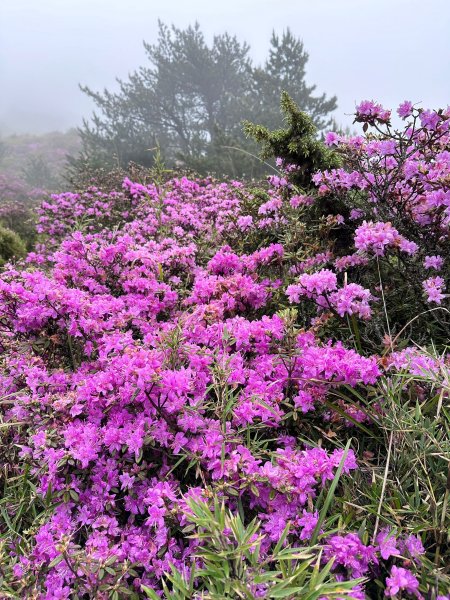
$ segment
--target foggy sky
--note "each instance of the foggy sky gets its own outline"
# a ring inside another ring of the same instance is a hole
[[[262,63],[266,57],[272,30],[281,33],[288,25],[295,35],[301,37],[309,55],[307,83],[317,85],[317,93],[337,94],[339,107],[334,116],[343,125],[350,124],[355,103],[363,99],[377,99],[387,107],[395,107],[406,98],[429,107],[447,106],[450,102],[450,0],[131,0],[0,0],[0,134],[49,131],[79,125],[83,116],[88,117],[94,108],[92,103],[78,88],[79,82],[95,89],[115,89],[115,77],[126,79],[126,75],[147,62],[141,41],[156,41],[157,20],[183,28],[198,21],[208,41],[215,34],[228,31],[251,44],[251,55],[257,63]]]

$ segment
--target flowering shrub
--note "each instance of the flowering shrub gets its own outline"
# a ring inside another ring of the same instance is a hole
[[[411,333],[410,322],[414,318],[415,341],[425,341],[431,335],[440,342],[445,342],[449,325],[448,274],[450,217],[449,206],[449,177],[450,163],[449,138],[450,109],[435,111],[418,109],[406,102],[397,111],[405,122],[404,129],[395,130],[390,123],[391,112],[368,100],[357,107],[355,122],[363,124],[364,135],[347,137],[330,131],[324,138],[331,154],[317,149],[310,137],[311,131],[298,115],[294,106],[290,108],[288,123],[303,123],[305,139],[303,148],[302,134],[291,127],[283,132],[261,133],[265,156],[278,152],[279,178],[271,177],[272,189],[269,194],[283,197],[283,204],[270,201],[269,224],[273,235],[275,222],[279,224],[277,235],[284,243],[286,255],[293,254],[290,273],[301,276],[293,280],[287,294],[291,303],[297,304],[299,298],[308,299],[315,304],[321,320],[356,315],[366,321],[356,334],[353,326],[353,340],[359,337],[375,350],[382,331],[387,329],[392,337],[401,332]],[[305,282],[325,281],[325,277],[336,277],[336,285],[323,293],[305,287]],[[308,144],[316,149],[315,160],[304,151]],[[310,180],[305,180],[305,173],[319,163]],[[290,150],[298,147],[297,156]],[[254,227],[264,226],[261,220]],[[326,166],[334,162],[334,169]]]
[[[330,133],[325,141],[342,156],[345,167],[316,173],[313,178],[320,196],[334,196],[344,202],[350,211],[347,223],[342,225],[354,230],[354,254],[346,259],[347,271],[367,283],[381,278],[386,288],[384,301],[388,304],[388,312],[401,329],[410,318],[427,311],[426,319],[434,321],[436,335],[440,335],[442,325],[448,328],[448,319],[444,310],[437,314],[428,310],[441,306],[448,307],[448,274],[450,217],[450,189],[449,184],[450,162],[449,143],[450,110],[435,111],[416,109],[407,101],[399,107],[398,114],[406,122],[403,130],[393,130],[390,121],[391,112],[368,100],[357,107],[355,122],[364,124],[365,137],[360,136],[346,137]],[[408,307],[402,312],[394,307],[402,298],[401,307]],[[439,271],[439,275],[429,278],[429,269]],[[365,261],[362,270],[358,263],[362,257]],[[395,280],[395,291],[387,282]]]
[[[406,475],[397,487],[380,474],[380,465],[404,469],[392,441],[399,410],[418,427],[418,403],[427,416],[438,407],[437,419],[426,427],[433,439],[424,465],[442,473],[447,411],[442,408],[449,395],[447,358],[431,358],[412,348],[394,352],[394,341],[368,340],[361,333],[375,321],[388,290],[373,289],[373,265],[405,263],[428,274],[422,285],[432,302],[445,301],[445,206],[434,213],[425,199],[412,201],[408,219],[420,225],[423,241],[404,228],[402,218],[378,222],[371,213],[353,215],[354,253],[339,248],[333,233],[347,226],[346,216],[316,214],[316,193],[301,194],[289,182],[290,167],[285,178],[273,179],[266,190],[185,177],[145,184],[124,179],[122,190],[106,192],[92,186],[86,192],[57,194],[41,204],[38,226],[43,241],[22,265],[6,265],[0,279],[2,453],[6,469],[0,526],[4,539],[0,582],[9,596],[37,598],[207,597],[294,598],[309,591],[312,598],[417,597],[446,591],[441,565],[448,555],[444,540],[446,484],[440,475],[435,490],[436,527],[427,528],[412,517],[396,520],[389,512],[398,500],[403,507],[423,497],[418,482],[411,492]],[[320,194],[349,192],[345,170],[317,174]],[[418,176],[422,196],[439,189],[444,166],[435,167],[429,145],[417,157],[438,171],[432,187]],[[388,113],[366,102],[357,117],[367,124],[388,123]],[[392,168],[367,158],[370,140],[357,147],[361,163],[388,178]],[[361,195],[358,211],[378,202],[371,184],[363,188],[359,176],[351,179]],[[427,141],[446,120],[444,113],[420,127]],[[394,185],[406,174],[393,169]],[[383,437],[391,438],[387,460]],[[306,232],[310,214],[317,218]],[[431,495],[423,492],[424,507]]]

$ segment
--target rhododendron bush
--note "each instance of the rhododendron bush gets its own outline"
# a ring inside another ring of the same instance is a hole
[[[368,265],[375,264],[380,277],[380,287],[384,285],[391,319],[402,325],[418,313],[427,312],[426,317],[436,328],[435,334],[448,334],[449,321],[445,311],[438,312],[429,309],[448,305],[450,212],[450,160],[449,143],[450,109],[437,111],[416,109],[408,102],[401,104],[397,111],[406,126],[401,130],[394,130],[390,124],[391,113],[373,102],[363,102],[358,106],[355,121],[364,123],[365,136],[344,137],[334,134],[327,134],[326,142],[341,154],[345,167],[318,173],[312,178],[319,187],[319,194],[342,199],[346,206],[354,235],[354,251],[347,256],[338,258],[335,266],[340,270],[367,270]]]
[[[0,500],[3,563],[0,570],[6,598],[307,598],[444,597],[449,580],[442,569],[448,556],[446,458],[448,448],[448,360],[404,341],[418,305],[432,312],[437,343],[442,342],[447,298],[450,153],[447,149],[449,113],[416,112],[402,104],[401,115],[412,120],[402,134],[390,131],[389,114],[373,103],[362,103],[356,118],[383,131],[349,139],[328,135],[343,157],[343,168],[317,173],[306,191],[290,180],[297,167],[280,158],[281,173],[263,187],[185,178],[123,182],[122,188],[111,192],[93,186],[84,192],[56,194],[41,204],[38,221],[40,242],[23,263],[6,265],[0,277],[2,459],[4,463],[4,500]],[[402,446],[413,425],[400,436],[399,413],[404,420],[431,421],[416,461],[437,473],[433,504],[434,526],[423,526],[431,497],[418,484],[409,491],[407,476],[395,487],[387,473],[410,474]],[[325,196],[334,194],[349,210],[344,215],[326,211]],[[409,294],[399,322],[390,310],[405,291]]]

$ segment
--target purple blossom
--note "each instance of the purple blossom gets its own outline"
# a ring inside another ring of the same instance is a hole
[[[441,256],[437,255],[433,255],[435,256],[426,256],[424,260],[424,268],[427,269],[431,269],[440,270],[444,264],[444,260]]]
[[[392,556],[398,556],[400,552],[397,545],[397,541],[395,535],[388,530],[390,529],[383,529],[377,536],[376,540],[381,557],[385,560],[389,559]]]
[[[413,111],[413,105],[410,101],[406,101],[399,105],[399,106],[397,110],[398,115],[403,119],[408,118],[406,117],[412,116],[411,115]]]
[[[371,546],[367,546],[362,543],[356,534],[351,533],[344,536],[336,535],[329,538],[325,547],[324,556],[324,560],[327,561],[331,558],[335,559],[333,568],[341,567],[345,568],[349,575],[356,578],[365,576],[371,564],[377,562],[375,548]]]
[[[340,136],[334,132],[328,132],[325,136],[325,144],[328,146],[338,145],[340,141],[341,137],[342,136]]]
[[[371,122],[379,121],[383,123],[389,122],[391,114],[389,110],[385,110],[381,105],[374,102],[366,100],[360,103],[356,108],[356,112],[355,121],[373,123]]]
[[[407,569],[393,565],[391,569],[390,576],[386,580],[386,586],[385,595],[391,597],[397,596],[401,591],[405,591],[409,594],[413,595],[418,598],[422,598],[422,597],[419,591],[419,582],[415,576]]]
[[[445,298],[444,290],[445,292],[445,282],[443,278],[439,276],[429,278],[423,282],[423,288],[427,296],[427,301],[436,303],[441,305],[441,301]]]

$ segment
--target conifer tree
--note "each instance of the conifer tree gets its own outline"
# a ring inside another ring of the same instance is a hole
[[[260,102],[258,110],[253,112],[257,121],[272,129],[282,126],[279,107],[281,92],[287,92],[301,110],[309,115],[317,128],[322,129],[330,125],[331,121],[329,114],[337,108],[337,100],[336,96],[327,99],[326,95],[314,96],[316,85],[308,86],[305,80],[306,76],[306,67],[309,57],[301,40],[295,37],[289,28],[280,37],[273,32],[270,44],[269,56],[263,68],[255,69],[254,76]]]
[[[311,176],[315,171],[333,168],[339,166],[339,159],[336,153],[327,148],[323,142],[317,137],[317,129],[311,117],[301,110],[285,90],[281,95],[281,111],[284,116],[285,127],[273,130],[263,125],[253,123],[248,121],[244,122],[244,131],[246,135],[254,139],[261,147],[261,157],[265,159],[281,158],[285,164],[296,165],[297,169],[291,175],[292,182],[303,188],[309,187],[311,183]]]
[[[202,174],[211,173],[236,177],[261,175],[263,167],[252,155],[258,151],[254,141],[244,135],[242,122],[251,118],[269,127],[280,125],[279,100],[282,91],[287,91],[300,106],[310,114],[317,127],[322,128],[329,122],[328,114],[336,108],[336,97],[313,96],[315,86],[306,86],[305,78],[308,55],[304,50],[303,43],[288,30],[280,38],[273,33],[268,60],[262,67],[255,67],[249,56],[249,46],[226,33],[214,37],[209,46],[198,24],[184,30],[159,23],[158,39],[153,44],[144,44],[150,64],[140,68],[125,81],[119,81],[119,92],[113,93],[107,90],[96,92],[87,87],[81,89],[94,100],[98,110],[90,121],[85,119],[81,134],[83,149],[81,155],[71,162],[74,168],[83,169],[87,163],[92,167],[126,167],[131,162],[150,167],[154,160],[155,148],[159,146],[168,165],[190,168]]]

